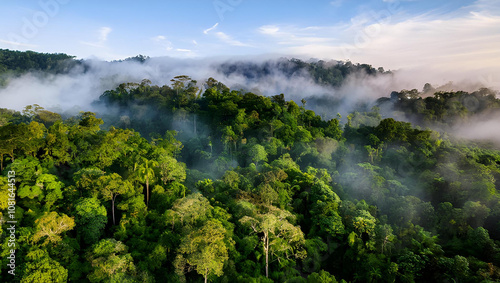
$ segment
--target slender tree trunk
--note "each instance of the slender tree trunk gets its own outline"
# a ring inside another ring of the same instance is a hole
[[[265,234],[264,245],[266,260],[266,278],[268,278],[268,272],[269,256],[269,239],[268,235]]]
[[[197,128],[196,125],[197,127],[196,122],[196,115],[194,115],[194,133],[196,136]]]
[[[203,282],[207,283],[208,272],[208,268],[205,273],[205,277],[204,275],[205,281]]]
[[[146,204],[148,207],[149,201],[149,178],[147,174],[146,175],[146,192],[147,190],[146,194],[147,192],[146,200]]]
[[[115,219],[114,206],[115,196],[112,196],[112,213],[113,221],[113,225],[115,225]]]

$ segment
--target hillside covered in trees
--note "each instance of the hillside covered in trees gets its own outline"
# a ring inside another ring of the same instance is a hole
[[[279,73],[287,77],[301,76],[305,74],[309,75],[316,84],[335,87],[341,86],[346,78],[352,74],[358,74],[362,72],[367,75],[386,74],[391,74],[390,70],[386,72],[383,68],[374,69],[371,65],[365,64],[354,64],[349,61],[324,61],[324,60],[305,62],[298,59],[291,59],[281,58],[275,61],[269,60],[262,63],[255,63],[243,61],[229,62],[223,63],[217,66],[218,71],[227,76],[234,75],[238,75],[252,79],[261,78],[274,73]]]
[[[381,120],[376,127],[340,125],[337,119],[324,121],[312,112],[280,96],[270,98],[230,90],[215,80],[206,81],[210,87],[199,98],[187,78],[179,76],[171,86],[130,85],[103,94],[102,102],[131,111],[130,117],[119,116],[123,128],[100,129],[103,120],[89,112],[64,120],[47,121],[35,107],[20,113],[4,111],[2,115],[8,122],[0,128],[2,143],[2,196],[7,196],[7,171],[16,171],[19,267],[15,278],[28,282],[48,280],[133,281],[195,281],[206,277],[212,281],[243,282],[254,280],[329,282],[336,280],[357,281],[394,281],[405,282],[437,279],[475,282],[498,279],[498,234],[499,212],[497,188],[500,177],[500,154],[496,151],[452,143],[435,132],[415,129],[408,123],[372,116]],[[138,123],[143,105],[156,106],[179,132],[170,131],[160,133],[148,140],[129,127],[153,133],[157,124],[148,122],[152,129]],[[4,216],[7,201],[3,201]]]
[[[500,102],[494,91],[484,89],[473,93],[457,92],[425,94],[413,91],[395,92],[369,111],[352,112],[342,124],[342,117],[325,120],[305,107],[306,100],[297,103],[279,95],[269,97],[232,89],[212,77],[200,84],[187,76],[176,76],[169,85],[157,86],[147,80],[137,83],[125,83],[103,93],[93,105],[104,112],[84,112],[72,117],[62,117],[37,105],[29,105],[22,112],[0,109],[0,165],[1,281],[30,282],[382,282],[494,282],[500,279],[500,150],[469,142],[454,140],[444,133],[417,126],[448,122],[453,117],[469,118],[480,113],[498,113]],[[16,218],[15,276],[9,275],[10,235],[8,217]],[[405,113],[415,124],[381,116],[380,107]],[[16,193],[15,213],[10,212],[9,193]]]
[[[0,49],[0,87],[5,86],[8,82],[9,78],[21,75],[30,72],[41,72],[54,74],[67,73],[82,62],[74,59],[74,57],[62,53],[58,54],[41,53],[30,51],[23,52],[4,49]]]
[[[383,68],[374,69],[371,65],[365,64],[354,64],[349,61],[345,62],[341,61],[328,61],[319,60],[306,62],[299,59],[294,59],[281,58],[265,60],[261,62],[243,61],[223,61],[212,64],[215,73],[219,73],[224,76],[241,76],[249,80],[261,79],[271,75],[280,75],[287,78],[301,77],[306,76],[319,85],[333,87],[337,87],[341,86],[349,75],[363,72],[363,73],[373,76],[379,74],[391,74],[390,70],[386,72]],[[8,78],[13,77],[32,72],[55,74],[67,74],[79,67],[83,70],[76,70],[86,72],[93,68],[90,60],[78,60],[73,56],[62,54],[57,54],[41,53],[30,51],[23,52],[4,49],[0,49],[0,87],[5,86],[8,82]],[[143,55],[139,55],[130,58],[104,63],[110,65],[126,63],[148,64],[153,62],[156,64],[155,58],[151,58]]]

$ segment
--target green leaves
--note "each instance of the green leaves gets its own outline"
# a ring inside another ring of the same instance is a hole
[[[307,252],[301,248],[305,242],[303,233],[299,227],[292,224],[286,219],[292,220],[294,217],[290,212],[276,208],[272,206],[267,206],[268,212],[266,213],[261,213],[257,212],[252,216],[244,216],[238,221],[242,224],[248,227],[252,233],[262,233],[263,237],[261,238],[263,246],[263,251],[265,255],[266,269],[266,277],[268,277],[269,255],[273,256],[281,262],[288,260],[291,256],[302,259],[306,257]]]
[[[134,192],[132,184],[128,181],[124,181],[120,175],[116,173],[111,173],[113,174],[101,176],[97,181],[101,188],[100,192],[105,200],[111,200],[115,198],[119,195],[124,195],[133,194]]]
[[[336,282],[335,278],[363,282],[408,282],[425,280],[475,282],[500,279],[497,219],[500,214],[497,190],[500,178],[500,154],[496,150],[450,142],[446,134],[417,129],[409,123],[382,118],[378,108],[348,115],[348,125],[342,125],[341,118],[326,120],[294,102],[287,102],[284,95],[269,97],[229,89],[213,79],[209,80],[203,97],[198,97],[196,82],[184,75],[172,80],[172,86],[155,86],[145,79],[142,83],[125,83],[102,95],[103,102],[119,108],[119,117],[106,116],[106,130],[101,130],[102,121],[89,111],[61,122],[57,116],[32,106],[24,114],[0,109],[0,169],[16,171],[17,200],[15,218],[21,225],[16,232],[22,282],[79,281],[87,279],[92,282],[137,282],[199,280],[230,282]],[[440,93],[434,97],[422,99],[416,90],[395,94],[393,99],[419,113],[417,118],[442,120],[454,113],[464,118],[461,98],[473,98],[464,94]],[[0,216],[6,219],[8,179],[1,176]],[[112,128],[112,124],[152,134],[150,142],[132,130]],[[4,237],[2,258],[5,264],[9,237]],[[497,101],[489,93],[482,97],[477,92],[478,101]],[[314,104],[314,98],[308,98],[308,106]]]
[[[333,237],[337,237],[342,236],[345,232],[345,228],[338,210],[338,204],[332,201],[324,202],[318,200],[314,206],[312,213],[314,215],[312,219],[319,228],[319,230],[325,234],[329,235]]]
[[[250,160],[254,162],[255,162],[256,166],[258,166],[258,163],[261,161],[267,161],[267,153],[264,147],[265,146],[259,145],[261,144],[256,144],[250,148],[249,152],[248,152]]]
[[[376,224],[376,220],[368,211],[364,210],[360,210],[354,218],[352,222],[352,224],[355,230],[360,234],[365,233],[369,235],[373,235]]]
[[[92,272],[86,277],[92,282],[100,282],[104,281],[111,282],[135,282],[136,272],[136,268],[133,262],[133,259],[129,253],[127,253],[128,249],[122,242],[111,239],[104,239],[94,245],[87,255],[88,260],[92,263]]]
[[[175,223],[179,223],[179,221],[181,225],[194,225],[207,219],[211,210],[213,209],[208,200],[199,193],[195,193],[183,198],[176,201],[172,209],[168,211],[166,215],[169,222]]]
[[[178,251],[179,253],[174,264],[176,267],[178,273],[182,274],[187,267],[189,271],[190,267],[195,269],[199,274],[204,276],[205,278],[210,275],[214,275],[220,277],[223,273],[224,262],[228,260],[228,249],[225,240],[226,230],[218,220],[209,220],[199,229],[194,230],[182,238]]]
[[[37,282],[55,282],[60,283],[67,282],[68,276],[68,270],[63,267],[60,263],[50,258],[50,257],[47,251],[40,249],[34,249],[29,251],[26,257],[27,260],[24,275],[20,282],[26,283]]]
[[[45,212],[42,216],[35,221],[36,232],[33,236],[33,241],[36,242],[40,241],[42,238],[46,237],[43,246],[51,242],[57,242],[61,241],[60,234],[66,231],[71,230],[75,227],[75,223],[73,218],[71,218],[64,214],[60,216],[55,212],[51,212],[49,213]]]
[[[43,198],[43,192],[41,187],[37,185],[33,186],[25,185],[19,189],[19,194],[18,192],[19,197],[24,198],[28,198],[32,199],[40,197],[39,201],[40,200]]]
[[[186,177],[186,164],[179,162],[173,157],[169,155],[164,154],[159,157],[158,161],[158,165],[160,169],[161,180],[162,180],[164,184],[168,184],[172,182],[177,182],[181,183],[185,181]]]
[[[32,158],[22,159],[16,160],[9,169],[19,173],[19,178],[16,179],[20,182],[19,189],[17,194],[20,198],[37,199],[40,203],[45,202],[45,209],[49,210],[54,203],[63,198],[63,190],[64,184],[60,182],[57,176],[50,174],[44,174],[38,161]]]
[[[233,226],[229,221],[230,215],[223,209],[219,207],[215,209],[209,204],[208,200],[198,193],[196,193],[176,201],[172,209],[167,211],[165,215],[167,221],[167,225],[171,223],[172,230],[179,231],[182,235],[174,264],[177,273],[181,278],[186,273],[194,269],[207,280],[207,277],[213,275],[218,277],[222,275],[225,262],[229,259],[228,250],[234,243],[231,237]]]
[[[101,205],[98,199],[94,198],[82,198],[75,207],[76,215],[76,222],[79,226],[78,232],[84,242],[88,244],[92,244],[96,242],[101,236],[107,222],[107,212],[104,206]]]

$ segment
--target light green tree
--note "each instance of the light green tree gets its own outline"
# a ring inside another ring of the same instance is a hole
[[[135,280],[136,274],[136,268],[133,262],[133,259],[128,250],[127,246],[121,242],[114,239],[103,239],[93,246],[87,255],[88,260],[92,266],[92,272],[87,276],[90,282],[138,282]]]
[[[51,258],[46,250],[39,249],[35,249],[28,252],[26,256],[26,268],[23,277],[20,282],[25,283],[31,283],[35,282],[46,283],[58,283],[67,282],[68,276],[68,271],[60,263],[56,261]]]
[[[265,267],[266,277],[269,277],[269,271],[270,255],[275,257],[279,260],[284,260],[291,256],[302,259],[306,257],[306,251],[301,247],[305,244],[304,235],[299,226],[295,226],[286,219],[293,219],[294,217],[290,212],[271,206],[267,206],[267,212],[263,213],[256,213],[252,216],[245,216],[240,219],[241,223],[246,225],[251,228],[252,232],[262,234],[261,239],[265,256]]]
[[[112,213],[113,225],[115,225],[115,209],[114,211],[115,206],[116,198],[120,195],[130,194],[133,190],[132,184],[128,181],[124,181],[121,176],[116,173],[112,173],[111,175],[104,175],[98,179],[98,183],[100,184],[102,197],[106,200],[110,200],[112,205]]]
[[[158,164],[160,171],[161,179],[165,185],[166,184],[176,181],[181,183],[185,181],[186,177],[186,164],[179,162],[173,157],[167,154],[162,154],[159,159]]]
[[[141,157],[139,162],[134,164],[134,171],[136,171],[138,175],[140,180],[145,183],[146,187],[146,205],[150,204],[149,203],[149,189],[150,181],[152,181],[153,180],[155,176],[155,172],[154,167],[158,167],[159,163],[157,161],[153,160],[149,160],[143,157]]]
[[[228,250],[225,241],[226,230],[218,220],[208,220],[201,228],[192,230],[188,235],[182,238],[182,241],[178,250],[178,254],[174,264],[176,267],[176,272],[182,276],[185,270],[190,271],[194,268],[200,275],[204,276],[204,281],[206,283],[209,275],[221,276],[223,273],[224,262],[228,260]]]
[[[75,208],[76,214],[76,222],[79,227],[78,231],[85,243],[91,244],[95,243],[100,237],[106,224],[107,220],[107,212],[105,207],[101,205],[100,201],[95,198],[84,198],[79,201]]]
[[[45,138],[45,142],[44,151],[43,157],[47,159],[53,160],[56,165],[64,164],[71,161],[71,156],[70,151],[74,151],[74,145],[69,141],[68,136],[69,127],[61,121],[58,121],[48,128],[48,132]]]
[[[260,161],[267,161],[267,153],[265,147],[259,144],[255,144],[255,145],[251,147],[248,153],[249,154],[249,158],[255,163],[257,167]]]
[[[43,246],[50,242],[55,243],[61,241],[61,234],[66,231],[72,230],[75,225],[74,219],[64,214],[60,215],[56,212],[46,212],[39,218],[35,222],[35,233],[33,236],[33,241],[37,242],[44,238]]]
[[[193,225],[197,222],[205,221],[207,218],[209,213],[213,208],[208,201],[203,195],[199,193],[195,193],[183,198],[176,201],[171,210],[166,211],[166,217],[172,224],[172,229],[174,229],[175,223],[180,221],[180,226],[189,225]]]

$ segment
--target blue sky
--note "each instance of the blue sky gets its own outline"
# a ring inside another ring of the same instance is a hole
[[[318,1],[280,0],[275,1],[247,0],[207,0],[159,1],[31,0],[18,1],[4,0],[0,4],[0,48],[49,52],[62,52],[82,58],[96,57],[107,60],[121,59],[139,54],[185,58],[275,55],[292,57],[348,60],[391,68],[410,68],[429,63],[438,68],[459,68],[492,67],[500,65],[500,0],[455,0],[451,1],[435,0],[374,0],[364,1],[350,0]]]

